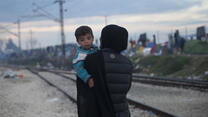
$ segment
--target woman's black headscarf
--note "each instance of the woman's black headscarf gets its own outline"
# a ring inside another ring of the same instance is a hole
[[[103,28],[102,32],[101,33],[101,49],[105,48],[109,48],[112,49],[117,52],[120,52],[126,49],[127,48],[128,40],[128,31],[124,28],[117,25],[116,25],[110,24],[112,25],[109,25]]]

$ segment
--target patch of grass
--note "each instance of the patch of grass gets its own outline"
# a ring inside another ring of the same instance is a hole
[[[189,64],[186,64],[183,69],[173,74],[170,75],[173,76],[177,76],[175,77],[180,76],[185,77],[189,76],[193,77],[194,76],[204,76],[206,71],[208,71],[208,57],[206,56],[194,56]]]
[[[184,53],[189,54],[208,54],[208,43],[206,42],[205,42],[198,40],[192,40],[188,41],[186,44],[185,42]]]
[[[184,65],[189,64],[190,62],[190,58],[188,57],[182,56],[178,57],[168,56],[163,56],[165,57],[161,57],[157,63],[157,64],[154,65],[150,70],[150,72],[152,72],[162,76],[165,75],[171,74],[181,70],[182,68],[183,70]]]
[[[149,56],[141,58],[139,62],[133,63],[140,66],[134,70],[136,71],[134,72],[141,73],[149,74],[153,73],[156,76],[160,76],[177,77],[181,78],[196,77],[200,77],[203,79],[204,79],[208,80],[208,76],[204,74],[207,70],[208,72],[208,56],[200,56],[196,55],[198,56]]]
[[[205,71],[208,71],[208,57],[204,57],[204,58],[199,59],[195,61],[196,63],[195,62],[196,66],[195,64],[196,67],[193,72],[197,75],[204,74]]]
[[[148,69],[147,73],[152,73],[163,76],[166,75],[168,75],[176,72],[182,70],[185,65],[190,63],[191,59],[190,57],[184,56],[176,56],[178,57],[174,56],[149,56],[147,57],[146,57],[140,60],[140,62],[138,63],[141,67],[139,68],[145,69],[143,68]]]

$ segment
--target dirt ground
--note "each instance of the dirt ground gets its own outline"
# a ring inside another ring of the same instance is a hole
[[[12,78],[4,79],[0,79],[0,117],[77,117],[77,109],[76,104],[73,103],[65,97],[62,93],[58,92],[55,88],[50,87],[44,82],[36,76],[30,73],[29,71],[25,70],[17,70],[19,71],[14,71],[18,74],[22,74],[25,76],[22,78],[18,78],[14,79]],[[0,69],[0,74],[4,71],[7,69],[1,68]]]
[[[128,97],[139,101],[152,106],[168,112],[176,115],[180,117],[208,117],[208,110],[207,112],[208,106],[208,92],[202,92],[195,90],[187,89],[172,87],[165,87],[159,86],[149,85],[138,83],[132,83],[132,86],[130,91]]]

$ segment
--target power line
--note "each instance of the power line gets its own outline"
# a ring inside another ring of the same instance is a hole
[[[56,4],[53,2],[52,3],[42,6],[39,7],[46,9],[44,8],[47,8],[51,6]]]
[[[33,9],[33,12],[36,12],[42,13],[42,15],[47,17],[48,18],[53,20],[57,22],[59,22],[59,19],[44,9],[35,3],[32,3],[32,5],[36,6],[36,9]],[[41,11],[42,12],[40,12],[40,11]]]
[[[29,18],[38,17],[42,16],[39,14],[35,14],[37,15],[28,15],[22,16],[18,18],[17,22],[14,23],[17,24],[17,33],[11,32],[9,29],[4,26],[5,27],[1,26],[0,27],[1,28],[5,30],[5,31],[17,37],[18,39],[18,44],[20,51],[21,49],[21,20],[25,18]],[[9,26],[8,24],[7,27]]]
[[[12,32],[5,27],[1,26],[0,25],[0,29],[2,29],[7,32],[17,37],[18,37],[18,34],[13,32]]]
[[[64,26],[64,17],[63,4],[66,2],[63,0],[56,0],[53,2],[54,4],[59,3],[59,18],[56,17],[41,7],[35,3],[32,4],[37,8],[32,11],[37,12],[41,11],[43,14],[45,16],[50,19],[54,20],[56,22],[60,23],[61,36],[62,48],[62,53],[65,59],[65,41]]]

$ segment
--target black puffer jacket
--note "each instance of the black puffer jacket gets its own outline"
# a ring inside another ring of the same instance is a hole
[[[86,107],[82,104],[84,106],[83,111],[84,112],[87,108],[89,113],[91,109],[95,111],[93,111],[87,116],[84,117],[130,117],[130,114],[128,104],[126,97],[127,93],[129,90],[131,85],[132,75],[132,65],[131,63],[126,57],[111,49],[103,49],[92,55],[88,55],[85,61],[85,66],[94,79],[94,88],[91,89],[94,94],[94,96],[86,96],[88,97],[92,97],[87,99]],[[84,91],[85,90],[89,89],[86,87],[81,89]],[[91,91],[89,90],[87,94],[90,94]]]
[[[132,73],[132,65],[129,59],[119,53],[127,48],[128,40],[128,31],[124,28],[117,25],[109,25],[105,27],[104,27],[101,33],[101,48],[104,60],[104,65],[105,77],[108,90],[111,100],[113,104],[114,112],[116,113],[116,117],[130,117],[130,114],[126,97],[127,93],[129,90],[131,85]]]
[[[116,113],[116,117],[130,117],[130,114],[128,104],[126,97],[127,93],[129,90],[131,85],[132,73],[132,65],[130,61],[124,56],[112,50],[107,49],[104,49],[103,52],[104,60],[105,72],[105,76],[107,84],[107,85],[110,95],[113,105],[115,113]]]

